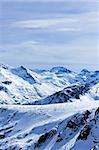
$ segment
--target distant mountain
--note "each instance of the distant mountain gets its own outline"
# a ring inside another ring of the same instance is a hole
[[[26,81],[27,81],[31,84],[37,83],[36,82],[36,81],[33,76],[32,74],[32,70],[31,72],[30,70],[25,68],[22,66],[21,67],[12,69],[11,70],[12,73],[20,77]]]
[[[71,98],[79,98],[79,95],[82,94],[78,89],[78,93],[74,96],[72,96],[73,92],[72,88],[76,90],[77,90],[77,86],[80,86],[80,84],[84,86],[88,84],[88,85],[92,87],[94,85],[98,83],[99,79],[99,71],[91,72],[84,70],[79,73],[80,74],[74,73],[74,72],[62,67],[55,67],[50,70],[36,70],[34,71],[23,67],[23,66],[16,68],[12,68],[7,66],[1,65],[0,68],[0,103],[3,104],[32,104],[34,101],[46,98],[46,97],[54,94],[55,92],[56,94],[60,93],[62,94],[61,101],[56,101],[58,102],[62,102],[71,101]],[[66,89],[68,92],[67,91],[67,95],[61,93],[66,93]],[[62,98],[62,97],[66,98],[64,101]],[[72,92],[69,91],[70,89],[70,87]],[[62,90],[63,90],[63,92],[59,92]],[[67,88],[64,90],[62,89]],[[84,93],[86,93],[85,90]],[[70,94],[71,92],[71,96]]]
[[[0,66],[0,103],[4,104],[25,104],[32,103],[30,102],[38,99],[43,98],[56,92],[62,89],[66,86],[70,84],[70,82],[69,82],[71,78],[74,78],[74,75],[63,76],[63,77],[56,75],[56,74],[49,71],[41,72],[37,73],[36,71],[32,71],[29,69],[23,67],[23,66],[16,68],[7,67],[3,65],[4,66]]]
[[[57,74],[62,74],[67,73],[71,73],[73,72],[63,67],[58,66],[60,67],[54,67],[49,71],[54,73]]]
[[[0,103],[5,104],[27,104],[32,102],[35,100],[43,98],[56,92],[63,89],[66,86],[70,84],[70,81],[73,77],[74,79],[75,74],[66,75],[62,75],[62,76],[59,74],[53,73],[50,71],[38,71],[38,73],[29,69],[25,68],[22,66],[17,68],[13,68],[3,65],[1,65],[0,68]]]
[[[70,81],[71,85],[69,86],[68,86],[62,90],[55,93],[49,96],[44,99],[38,100],[34,102],[32,103],[34,104],[38,104],[36,105],[41,104],[51,104],[58,103],[71,102],[75,100],[80,99],[81,96],[87,94],[89,94],[89,96],[96,100],[97,99],[99,99],[99,73],[98,71],[92,72],[88,72],[90,71],[83,69],[85,70],[82,70],[79,74],[75,75],[75,77],[71,80]]]
[[[67,102],[71,102],[77,99],[80,99],[80,96],[85,94],[86,93],[87,93],[90,88],[91,87],[87,84],[83,85],[79,84],[75,85],[77,84],[73,85],[72,85],[65,88],[61,91],[57,92],[56,93],[52,95],[47,97],[47,98],[40,100],[34,102],[33,104],[39,105],[37,104],[44,104],[42,105],[47,104],[62,103]]]

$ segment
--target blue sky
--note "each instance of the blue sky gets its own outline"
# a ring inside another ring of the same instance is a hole
[[[98,45],[99,39],[99,4],[98,0],[14,0],[14,2],[10,0],[0,0],[0,42],[0,63],[7,64],[13,66],[25,65],[26,67],[33,68],[49,68],[55,66],[64,66],[73,70],[81,70],[82,68],[86,68],[92,70],[98,69],[99,61],[98,62],[99,52],[99,43]]]

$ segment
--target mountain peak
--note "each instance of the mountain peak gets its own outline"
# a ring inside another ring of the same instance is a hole
[[[91,72],[86,69],[84,69],[82,70],[81,70],[80,74],[83,75],[91,74],[89,73]]]
[[[21,67],[11,69],[11,72],[16,75],[17,75],[27,81],[31,84],[37,83],[36,82],[35,80],[30,73],[30,70],[29,70],[22,66],[19,66]]]
[[[0,67],[4,69],[8,69],[9,67],[9,66],[4,64],[0,64]]]
[[[53,72],[57,74],[69,73],[73,72],[69,70],[64,67],[60,66],[56,66],[58,67],[54,67],[49,71],[52,72]]]

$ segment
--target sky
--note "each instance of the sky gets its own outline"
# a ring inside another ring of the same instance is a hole
[[[50,68],[56,66],[63,66],[72,70],[76,70],[78,71],[84,68],[91,70],[98,70],[99,68],[99,26],[99,0],[0,0],[0,63],[6,64],[12,66],[18,66],[23,65],[29,68],[35,68],[45,69]]]

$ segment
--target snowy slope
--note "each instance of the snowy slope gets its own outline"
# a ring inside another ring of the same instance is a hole
[[[50,96],[49,96],[44,99],[38,100],[33,102],[32,104],[40,105],[49,104],[59,103],[70,102],[80,100],[80,99],[82,96],[87,94],[88,96],[94,100],[99,100],[99,83],[95,84],[96,85],[88,84],[83,84],[79,83],[81,84],[75,84],[67,87],[60,91],[55,93]]]
[[[3,104],[28,104],[32,103],[37,100],[43,99],[49,96],[54,94],[56,92],[63,91],[62,93],[63,93],[68,90],[65,89],[65,90],[62,90],[67,87],[71,89],[72,91],[72,88],[74,85],[81,84],[81,86],[83,85],[87,85],[87,84],[92,87],[92,86],[96,85],[99,81],[99,71],[91,72],[84,70],[82,70],[79,74],[75,73],[74,72],[62,67],[55,67],[50,70],[34,70],[34,71],[23,67],[23,66],[17,68],[13,68],[2,65],[0,67],[0,103]],[[67,96],[67,100],[71,97],[71,98],[75,98],[76,97],[68,96],[68,93]],[[64,102],[64,100],[63,100],[59,102]]]
[[[33,104],[50,104],[59,103],[70,102],[71,100],[71,102],[77,99],[80,99],[80,96],[83,95],[89,91],[90,87],[91,86],[84,84],[86,85],[80,84],[74,84],[76,85],[72,85],[67,87],[61,91],[57,92],[56,93],[52,95],[47,97],[47,98],[40,100],[34,102]]]
[[[92,116],[90,120],[89,117],[87,122],[81,130],[79,135],[76,140],[74,147],[73,146],[72,150],[76,150],[74,149],[79,150],[79,149],[81,150],[86,149],[90,150],[88,149],[98,150],[99,148],[99,106],[98,108]]]
[[[93,146],[98,146],[98,131],[95,135],[95,130],[99,131],[98,121],[99,113],[99,109],[97,109],[99,105],[99,101],[90,101],[89,99],[84,99],[82,102],[78,102],[59,104],[55,104],[39,106],[27,106],[16,105],[18,106],[12,105],[1,105],[0,108],[0,148],[5,150],[5,149],[9,150],[14,149],[18,150],[21,148],[24,150],[58,150],[56,149],[63,150],[70,150],[71,147],[74,147],[73,150],[79,150],[79,140],[81,144],[81,148],[85,139],[80,140],[84,128],[90,124],[92,132],[88,133],[88,135],[84,138],[88,138],[85,144],[85,149],[83,150],[90,150],[86,148],[89,145],[88,140],[91,140],[91,148],[95,147]],[[93,135],[92,137],[90,136]]]
[[[33,101],[38,99],[43,98],[56,92],[63,89],[63,88],[71,83],[69,81],[73,78],[74,78],[75,74],[67,74],[62,77],[57,75],[56,74],[49,71],[46,71],[42,73],[37,73],[28,69],[24,68],[25,67],[12,68],[4,66],[0,66],[0,103],[9,104],[7,103],[14,104],[25,104],[33,102]]]
[[[25,68],[23,66],[16,68],[8,67],[10,66],[1,65],[0,68],[0,150],[99,150],[99,71],[90,71],[83,69],[80,73],[76,73],[67,69],[63,67],[55,67],[49,70],[33,70]]]

